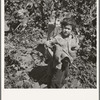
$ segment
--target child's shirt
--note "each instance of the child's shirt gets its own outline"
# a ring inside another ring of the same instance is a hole
[[[62,47],[62,52],[61,59],[66,58],[64,57],[68,57],[70,60],[71,62],[71,64],[76,57],[76,54],[77,50],[79,47],[78,42],[79,44],[79,41],[77,37],[75,36],[70,35],[69,37],[64,38],[60,35],[57,35],[56,37],[50,40],[49,40],[47,44],[50,46],[57,44],[60,45],[61,49]]]

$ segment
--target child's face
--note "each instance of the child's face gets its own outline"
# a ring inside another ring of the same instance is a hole
[[[65,36],[69,36],[71,34],[72,30],[72,26],[70,25],[67,25],[64,27],[63,28],[62,32],[63,30],[63,35]]]

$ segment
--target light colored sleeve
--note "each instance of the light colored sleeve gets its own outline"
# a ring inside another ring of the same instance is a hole
[[[79,39],[76,37],[75,37],[71,40],[70,45],[72,50],[78,50],[80,46],[79,45]]]

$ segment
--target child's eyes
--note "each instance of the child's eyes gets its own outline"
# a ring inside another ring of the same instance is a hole
[[[71,30],[70,28],[66,28],[64,29]]]

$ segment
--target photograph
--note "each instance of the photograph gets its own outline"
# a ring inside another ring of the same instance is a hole
[[[97,42],[97,0],[4,0],[4,14],[3,19],[4,17],[4,51],[4,84],[1,85],[6,89],[32,89],[30,90],[38,89],[65,89],[63,90],[72,89],[93,89],[97,90],[98,86],[98,67],[97,63],[98,57],[97,51],[98,47],[97,43],[99,40]]]

